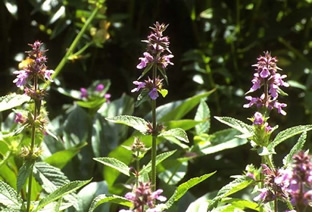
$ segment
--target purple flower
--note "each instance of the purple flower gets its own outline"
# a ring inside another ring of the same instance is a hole
[[[44,77],[45,79],[50,81],[53,82],[52,77],[51,79],[51,75],[55,72],[52,70],[45,70],[44,73]]]
[[[17,75],[15,80],[12,82],[17,84],[15,85],[18,87],[24,86],[26,84],[28,76],[29,76],[27,71],[23,70],[19,70],[21,71],[15,71],[12,73]]]
[[[137,86],[137,87],[131,90],[131,92],[137,92],[141,89],[145,88],[146,84],[145,82],[135,81],[132,83]]]
[[[160,195],[163,191],[162,189],[159,189],[155,191],[151,194],[151,198],[154,199],[158,200],[162,202],[166,201],[168,199],[164,196]]]
[[[277,112],[283,115],[286,115],[287,114],[282,108],[286,107],[288,105],[284,103],[280,103],[276,101],[274,103],[274,108],[275,108],[279,111]]]
[[[258,97],[246,96],[245,99],[251,102],[247,103],[249,104],[244,104],[243,107],[245,108],[249,108],[255,104],[257,104],[259,102],[259,98]]]
[[[88,93],[86,88],[80,88],[80,93],[81,91],[80,97],[83,98],[87,98],[88,97]]]
[[[160,59],[160,63],[164,69],[170,64],[171,65],[175,65],[169,60],[174,57],[172,54],[168,54],[170,55],[166,55],[162,56],[161,61]]]
[[[104,90],[104,85],[103,84],[99,84],[97,85],[95,90],[98,92],[100,92]]]
[[[140,58],[140,62],[137,66],[138,69],[142,69],[146,67],[148,63],[154,62],[153,61],[153,57],[150,53],[146,52],[143,53],[144,57],[140,57],[139,60]]]
[[[158,92],[156,88],[153,88],[148,94],[152,100],[155,100],[159,97]]]
[[[15,123],[21,123],[22,124],[26,122],[26,117],[25,117],[20,113],[16,113],[15,120],[14,119]]]
[[[107,103],[109,103],[110,102],[111,94],[107,93],[104,95],[104,99],[105,98]]]
[[[134,201],[136,197],[134,193],[130,192],[128,192],[127,194],[126,192],[125,198],[131,201]]]
[[[256,125],[261,125],[265,122],[264,121],[262,114],[258,112],[257,111],[254,115],[254,119],[253,124]]]

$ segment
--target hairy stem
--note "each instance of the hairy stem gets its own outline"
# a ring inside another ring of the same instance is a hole
[[[34,151],[35,141],[36,126],[35,125],[37,117],[38,116],[37,111],[40,111],[39,104],[40,106],[39,101],[42,101],[38,99],[34,99],[34,103],[33,118],[32,124],[31,139],[31,143],[29,157],[32,161],[32,156]],[[28,183],[27,200],[27,212],[29,212],[30,211],[32,187],[32,178],[33,166],[31,166],[30,174],[28,179]],[[37,92],[38,86],[38,79],[35,75],[34,80],[34,91]]]
[[[152,124],[153,128],[152,139],[152,156],[151,154],[152,162],[152,187],[154,191],[156,188],[156,161],[157,147],[156,143],[157,137],[157,132],[156,134],[157,129],[156,116],[156,100],[152,100]],[[153,69],[153,77],[154,89],[156,86],[156,77],[157,67],[154,66]]]

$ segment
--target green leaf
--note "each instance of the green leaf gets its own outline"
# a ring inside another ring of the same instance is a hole
[[[274,151],[274,148],[279,144],[291,137],[293,137],[293,136],[301,133],[305,131],[309,131],[312,130],[312,125],[299,125],[301,126],[297,126],[286,129],[277,134],[274,140],[268,145],[268,149],[271,151]]]
[[[124,174],[128,176],[130,176],[129,171],[129,167],[124,163],[117,159],[109,157],[103,157],[99,158],[94,158],[94,160],[99,162],[105,165],[115,169]]]
[[[125,198],[120,196],[114,195],[109,195],[104,194],[97,196],[92,202],[90,208],[89,208],[88,212],[92,212],[100,205],[107,202],[114,203],[125,206],[130,207],[132,207],[133,203]]]
[[[88,211],[92,202],[98,195],[103,194],[107,194],[108,192],[108,187],[106,182],[104,181],[100,181],[98,182],[92,182],[87,185],[80,190],[77,195],[77,197],[79,200],[78,204],[79,204],[78,210],[75,212],[84,212]],[[105,205],[102,205],[97,208],[97,211],[108,211],[109,209],[109,204]]]
[[[84,108],[90,108],[88,109],[99,108],[104,102],[105,104],[106,100],[105,98],[99,98],[95,99],[87,101],[76,101],[76,103],[80,106]]]
[[[238,130],[233,129],[229,128],[231,129],[227,129],[215,132],[213,135],[207,136],[207,140],[203,140],[199,141],[191,148],[191,152],[195,152],[199,155],[206,155],[211,154],[222,151],[227,149],[231,149],[245,144],[249,142],[247,141],[249,140],[237,137],[239,134]]]
[[[3,181],[0,181],[0,204],[9,209],[11,209],[7,211],[18,210],[16,211],[20,210],[21,212],[22,201],[20,197],[12,187],[11,187]]]
[[[175,185],[182,180],[185,176],[187,172],[188,162],[184,160],[180,160],[177,158],[173,158],[175,159],[169,158],[171,159],[166,160],[161,164],[158,167],[158,177],[164,182],[169,185]]]
[[[173,204],[173,203],[177,201],[191,188],[205,180],[217,172],[211,172],[213,173],[206,174],[199,177],[192,178],[186,182],[178,186],[176,190],[172,196],[170,198],[165,204],[164,208],[163,209],[165,210],[170,208]]]
[[[248,125],[241,121],[231,117],[219,117],[215,116],[216,119],[222,123],[223,123],[241,132],[243,134],[239,136],[245,138],[249,138],[253,136],[253,130],[252,126]]]
[[[21,94],[12,93],[5,96],[0,97],[0,112],[3,111],[11,109],[21,105],[26,102],[30,101],[30,97],[26,95],[23,94]]]
[[[29,176],[32,171],[32,168],[34,164],[34,161],[28,160],[22,165],[22,166],[19,170],[17,178],[17,192],[19,193],[22,189],[26,182]]]
[[[45,162],[51,165],[60,169],[61,169],[69,162],[70,162],[73,157],[78,154],[81,149],[87,145],[86,141],[81,143],[71,148],[65,150],[59,151],[48,157],[44,159]]]
[[[143,134],[146,134],[148,129],[147,124],[148,126],[148,122],[147,122],[143,119],[138,117],[126,115],[119,115],[121,116],[116,116],[111,118],[107,118],[105,119],[114,123],[117,123],[126,125],[133,128],[137,130]]]
[[[167,152],[165,152],[160,154],[156,156],[156,166],[162,162],[162,161],[166,159],[172,155],[177,151],[175,150]],[[148,174],[151,170],[152,169],[152,165],[151,160],[147,165],[142,168],[139,173],[140,173],[140,175]]]
[[[35,179],[37,180],[42,187],[47,193],[51,193],[55,191],[58,188],[70,182],[69,181],[68,179],[61,170],[48,164],[44,162],[36,162],[34,166],[33,171]]]
[[[169,82],[168,84],[168,79],[165,69],[164,69],[160,67],[158,67],[158,69],[165,80],[168,86]]]
[[[139,76],[138,80],[139,80],[147,73],[149,73],[147,72],[151,70],[149,69],[151,69],[153,65],[152,64],[148,64],[146,68],[145,68],[140,76]]]
[[[210,128],[210,111],[208,106],[204,100],[201,100],[201,101],[198,107],[194,120],[197,121],[205,121],[202,123],[198,124],[195,128],[197,134],[208,133]]]
[[[209,208],[207,209],[211,210],[214,205],[216,204],[224,198],[229,196],[245,188],[252,183],[253,183],[253,180],[251,178],[245,177],[241,177],[237,178],[228,184],[222,187],[219,191],[216,197],[209,203]]]
[[[254,211],[259,211],[260,209],[259,204],[255,202],[250,201],[236,198],[225,198],[221,201],[224,203],[228,203],[235,207],[237,210],[237,208],[244,209],[252,209]]]
[[[62,94],[69,97],[79,100],[81,99],[81,92],[76,90],[65,89],[61,87],[59,87],[55,89],[57,90],[57,91]]]
[[[305,130],[299,138],[295,145],[294,145],[288,154],[284,157],[283,162],[283,164],[286,168],[291,163],[293,156],[301,150],[302,150],[303,147],[306,141],[307,136],[307,132]]]
[[[164,98],[167,96],[168,92],[168,90],[166,89],[162,89],[157,91],[162,95],[163,99]]]
[[[178,120],[174,120],[170,121],[164,123],[165,128],[170,129],[176,128],[180,128],[184,130],[188,130],[193,128],[198,124],[203,122],[201,121],[196,121],[192,119],[182,119]]]
[[[157,108],[157,117],[159,117],[159,122],[163,122],[182,119],[181,118],[183,117],[189,112],[197,105],[198,105],[202,98],[204,98],[208,96],[214,92],[216,90],[211,90],[211,91],[199,94],[190,98],[183,100],[170,103],[161,106]]]
[[[171,137],[173,137],[177,139],[186,143],[189,143],[189,141],[186,133],[183,129],[177,128],[173,129],[171,129],[163,132],[158,135],[158,136],[166,138]]]
[[[74,181],[64,185],[61,187],[60,187],[50,194],[45,197],[46,198],[41,199],[38,205],[33,212],[36,212],[43,208],[47,205],[65,196],[66,195],[76,191],[78,189],[90,182],[92,180],[88,180],[84,181]]]

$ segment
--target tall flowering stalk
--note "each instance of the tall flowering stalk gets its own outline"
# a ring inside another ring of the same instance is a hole
[[[47,62],[47,58],[45,55],[46,50],[42,50],[42,46],[43,44],[39,41],[35,41],[34,44],[29,44],[32,49],[26,52],[28,55],[27,59],[23,61],[21,66],[21,70],[13,72],[16,76],[13,82],[18,87],[24,90],[25,94],[29,96],[33,100],[34,104],[33,111],[30,111],[27,119],[20,114],[17,114],[15,121],[24,124],[28,124],[31,129],[31,142],[30,147],[24,147],[24,150],[22,154],[25,158],[26,162],[30,161],[31,165],[31,169],[29,177],[28,189],[27,194],[27,212],[30,211],[31,194],[32,184],[32,168],[36,158],[40,152],[40,147],[34,146],[41,141],[36,141],[36,133],[39,131],[44,134],[44,126],[45,122],[44,118],[40,114],[40,110],[45,93],[45,90],[39,87],[39,80],[46,81],[52,81],[51,76],[54,71],[47,69],[47,66],[44,64]]]
[[[262,55],[257,58],[257,63],[252,66],[255,67],[255,71],[254,76],[252,80],[252,86],[246,94],[247,96],[245,97],[249,102],[242,107],[249,108],[254,105],[260,110],[256,112],[251,120],[253,122],[254,130],[254,134],[252,139],[254,146],[265,147],[265,148],[269,145],[270,141],[270,136],[274,128],[270,127],[267,121],[269,118],[269,114],[271,110],[276,109],[281,115],[287,115],[283,108],[287,106],[285,103],[280,103],[278,99],[280,93],[283,93],[280,87],[288,87],[289,85],[283,80],[288,76],[282,75],[277,71],[282,71],[277,65],[277,58],[272,56],[267,50],[262,57]],[[273,168],[273,163],[270,156],[263,156],[263,163],[268,163],[269,167]],[[249,94],[260,90],[260,95],[257,97],[250,96]],[[261,88],[263,89],[261,93]]]
[[[141,41],[147,44],[147,48],[142,57],[139,58],[140,62],[137,66],[138,69],[144,69],[142,74],[139,79],[133,82],[137,87],[132,90],[132,92],[136,92],[140,91],[143,99],[150,98],[152,107],[152,123],[149,127],[152,135],[152,176],[152,184],[153,188],[156,188],[156,153],[157,151],[156,140],[158,133],[159,126],[157,126],[156,115],[156,101],[159,96],[159,93],[164,96],[167,94],[167,90],[162,89],[163,84],[163,80],[158,75],[158,70],[162,77],[167,81],[166,71],[165,70],[168,65],[173,65],[173,63],[169,60],[174,57],[169,49],[169,39],[167,36],[163,36],[163,33],[166,29],[168,25],[160,24],[156,22],[153,27],[149,27],[152,31],[150,35],[146,38],[148,39]],[[152,70],[152,76],[144,81],[139,81],[149,70]]]

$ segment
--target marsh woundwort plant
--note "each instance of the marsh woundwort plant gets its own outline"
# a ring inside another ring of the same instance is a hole
[[[27,195],[27,212],[30,211],[31,206],[32,178],[32,168],[34,163],[36,159],[40,154],[40,147],[41,141],[35,139],[39,136],[36,136],[37,133],[45,134],[45,117],[41,113],[41,107],[46,91],[39,86],[39,81],[52,81],[51,75],[54,71],[47,69],[47,66],[44,64],[47,62],[47,58],[45,55],[46,50],[41,49],[43,44],[39,41],[35,41],[34,44],[30,44],[32,50],[25,52],[29,55],[21,67],[21,70],[13,72],[15,73],[16,77],[13,82],[17,85],[16,86],[24,90],[25,94],[29,96],[32,100],[33,104],[32,110],[28,112],[27,117],[24,117],[21,113],[17,113],[16,116],[15,121],[29,127],[31,131],[31,137],[30,146],[23,147],[22,155],[25,159],[25,163],[29,164],[28,168],[30,169],[29,176]]]

